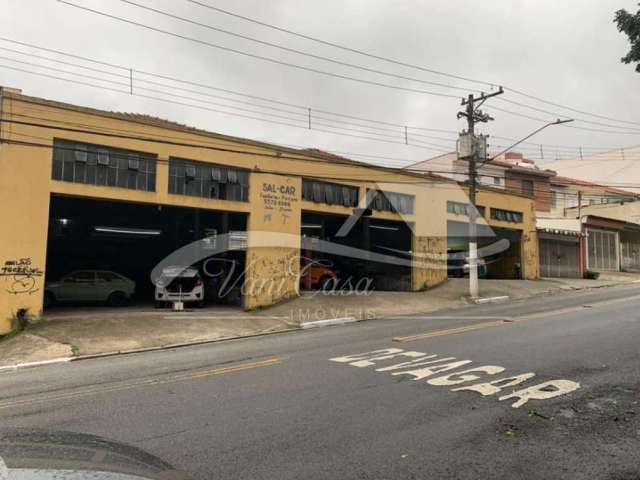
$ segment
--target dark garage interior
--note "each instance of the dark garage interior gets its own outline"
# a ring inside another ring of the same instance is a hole
[[[213,242],[220,234],[231,232],[233,237],[246,238],[246,226],[247,218],[245,214],[218,211],[88,199],[53,195],[51,198],[47,252],[46,277],[47,282],[54,281],[71,272],[78,270],[99,270],[112,271],[135,281],[135,303],[151,303],[154,299],[154,286],[150,278],[151,271],[160,261],[175,250],[196,240],[206,238]],[[240,246],[215,256],[225,260],[220,265],[235,265],[234,274],[238,274],[244,270],[245,250]],[[226,302],[216,297],[215,281],[206,279],[203,274],[207,303]],[[202,272],[202,264],[195,265]],[[238,304],[237,294],[233,301]]]
[[[521,262],[521,230],[501,228],[478,224],[477,231],[478,255],[484,262],[486,266],[486,278],[493,279],[522,279]],[[468,245],[468,223],[447,221],[448,235],[449,276],[459,276],[459,268],[460,261],[455,262],[456,258],[467,255]]]
[[[353,285],[364,279],[371,279],[373,288],[383,290],[407,291],[411,289],[411,265],[403,263],[411,261],[412,232],[408,225],[403,222],[381,220],[362,217],[357,220],[344,236],[338,234],[349,217],[345,216],[303,212],[302,219],[303,255],[331,266],[337,273],[340,285],[350,280]],[[357,249],[362,256],[339,255],[316,250],[313,239],[319,239]],[[367,252],[402,261],[402,265],[368,258]]]

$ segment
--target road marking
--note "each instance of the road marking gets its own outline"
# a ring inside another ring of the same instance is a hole
[[[407,336],[397,336],[392,338],[393,341],[398,342],[405,342],[441,336],[452,335],[466,332],[476,330],[493,327],[510,323],[506,320],[501,320],[499,321],[485,322],[442,330],[438,330]]]
[[[476,319],[502,319],[500,320],[466,325],[459,327],[441,330],[435,330],[407,336],[401,336],[391,337],[394,342],[406,342],[436,337],[458,334],[481,329],[507,325],[520,322],[532,320],[548,318],[548,317],[577,312],[589,308],[595,308],[628,301],[640,299],[640,295],[633,296],[617,299],[607,300],[547,311],[538,312],[512,317],[471,316],[467,317],[462,316],[458,317],[453,316],[449,317],[428,316],[420,317],[405,317],[411,319],[431,319],[435,320],[444,319],[467,319],[471,320]],[[399,319],[404,317],[391,317]]]
[[[97,387],[66,392],[56,394],[42,395],[24,399],[0,402],[0,409],[10,408],[9,407],[30,405],[58,400],[65,400],[111,392],[128,390],[139,387],[152,386],[204,378],[212,376],[238,372],[246,370],[276,365],[282,362],[280,358],[270,358],[260,361],[247,363],[235,364],[229,366],[167,376],[159,378],[154,378],[126,383],[119,383]]]
[[[450,371],[469,365],[472,360],[460,360],[453,357],[438,357],[438,355],[412,351],[405,351],[394,347],[368,352],[331,358],[330,361],[348,364],[355,367],[362,368],[372,366],[377,367],[374,372],[390,372],[392,376],[405,375],[412,376],[414,381],[429,379],[424,383],[435,386],[457,386],[449,391],[455,392],[462,391],[473,391],[483,396],[494,395],[506,389],[523,383],[535,377],[535,373],[531,372],[499,378],[493,381],[469,384],[482,378],[470,372],[492,376],[504,372],[506,368],[495,365],[484,365],[465,369],[451,373]],[[555,379],[514,391],[498,397],[498,401],[517,399],[511,406],[516,409],[532,400],[545,400],[570,393],[580,388],[580,384],[571,380]],[[403,357],[403,362],[392,365],[380,366],[379,363],[398,358]],[[449,372],[443,376],[436,376],[443,372]]]

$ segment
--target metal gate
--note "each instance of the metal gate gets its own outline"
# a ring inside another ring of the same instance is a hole
[[[579,278],[579,244],[577,239],[540,238],[540,273],[542,277],[554,277]]]
[[[621,267],[625,270],[640,270],[640,240],[634,238],[627,234],[622,234],[620,239],[621,253]]]
[[[587,234],[587,268],[592,270],[601,271],[619,271],[619,241],[618,232],[593,229],[589,228]]]

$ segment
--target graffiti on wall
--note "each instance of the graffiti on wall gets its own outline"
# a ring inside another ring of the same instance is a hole
[[[38,291],[37,278],[43,276],[43,272],[40,268],[33,266],[31,257],[26,257],[15,260],[6,260],[0,268],[0,277],[4,278],[8,285],[5,289],[10,294],[17,295],[26,294],[30,295]]]

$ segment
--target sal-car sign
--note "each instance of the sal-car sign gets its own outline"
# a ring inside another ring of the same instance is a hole
[[[411,376],[415,380],[425,380],[428,385],[452,387],[451,391],[473,391],[485,396],[494,395],[501,392],[506,393],[498,397],[499,401],[513,399],[512,407],[517,409],[531,400],[544,400],[567,394],[580,388],[580,383],[563,379],[551,380],[528,386],[520,385],[535,377],[535,373],[530,372],[507,376],[501,375],[506,369],[502,366],[490,365],[470,366],[472,360],[459,360],[454,357],[446,357],[415,351],[405,351],[396,347],[368,352],[332,358],[332,362],[345,363],[358,368],[375,367],[375,372],[388,372],[393,376],[404,375]],[[510,389],[509,394],[503,391]]]

